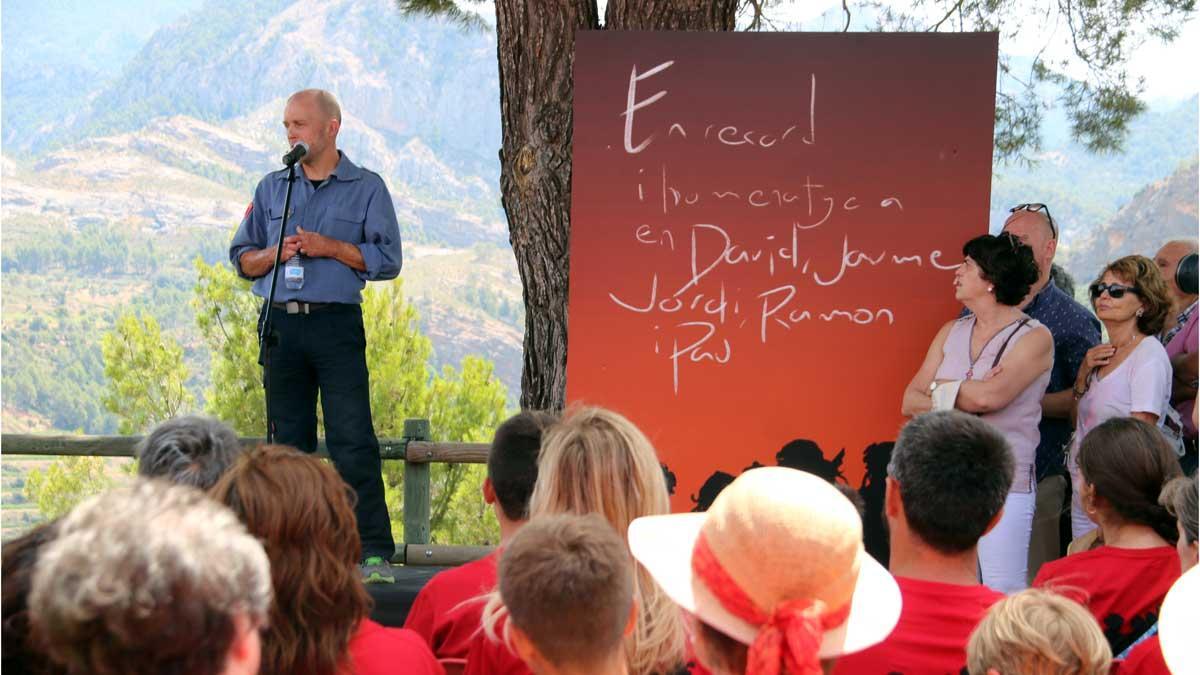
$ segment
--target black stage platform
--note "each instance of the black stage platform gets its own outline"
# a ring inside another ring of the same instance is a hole
[[[375,621],[385,626],[402,627],[409,611],[419,591],[433,575],[447,568],[438,566],[393,566],[392,570],[396,578],[396,582],[391,584],[366,584],[366,588],[374,603],[370,616]]]

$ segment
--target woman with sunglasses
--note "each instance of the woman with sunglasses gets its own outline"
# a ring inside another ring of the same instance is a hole
[[[1106,329],[1108,341],[1088,350],[1074,386],[1075,410],[1075,431],[1068,458],[1068,467],[1072,480],[1072,534],[1076,539],[1097,527],[1087,515],[1080,500],[1081,488],[1078,458],[1080,442],[1091,430],[1109,418],[1131,416],[1162,428],[1170,398],[1172,375],[1171,363],[1162,344],[1152,337],[1160,332],[1170,308],[1170,300],[1167,286],[1154,262],[1145,256],[1134,255],[1121,258],[1109,264],[1088,290],[1095,313]]]
[[[955,296],[972,313],[943,326],[933,341],[924,362],[905,391],[901,412],[909,417],[935,409],[957,409],[976,414],[999,430],[1009,443],[1015,460],[1014,474],[1000,520],[979,542],[979,560],[983,584],[1006,594],[1027,586],[1028,551],[1036,499],[1035,452],[1040,438],[1041,400],[1049,380],[1053,357],[1053,339],[1048,329],[1022,312],[1019,306],[1040,276],[1031,248],[1010,232],[996,236],[984,235],[971,240],[963,246],[964,260],[954,275]]]

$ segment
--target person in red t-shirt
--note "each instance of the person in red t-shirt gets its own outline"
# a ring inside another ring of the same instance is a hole
[[[633,562],[623,540],[599,513],[584,515],[545,515],[535,520],[513,537],[499,564],[498,591],[508,613],[510,638],[515,650],[536,675],[587,673],[591,675],[628,675],[623,641],[636,626],[637,610],[634,595]]]
[[[840,657],[833,672],[845,675],[867,675],[897,673],[908,675],[957,675],[965,665],[967,638],[989,608],[1003,596],[978,582],[977,541],[998,522],[1010,486],[1014,460],[1006,440],[992,426],[974,416],[955,411],[927,413],[911,420],[901,431],[893,449],[886,480],[885,513],[890,534],[890,567],[904,599],[898,624],[886,640],[863,651]]]
[[[421,634],[439,659],[463,659],[467,657],[471,640],[481,627],[481,615],[486,595],[496,587],[498,550],[481,559],[435,575],[419,593],[406,618],[405,627]],[[529,500],[537,477],[537,465],[543,431],[557,421],[556,415],[539,411],[524,411],[507,420],[497,428],[488,455],[488,475],[483,484],[484,501],[492,506],[500,527],[500,548],[504,545],[526,521]]]
[[[574,410],[545,434],[538,469],[538,478],[530,502],[530,522],[549,514],[601,514],[617,533],[624,535],[634,517],[669,513],[669,499],[664,475],[652,444],[632,422],[615,412],[593,407],[581,407]],[[628,667],[632,674],[673,673],[685,667],[687,651],[683,615],[644,568],[638,567],[636,573],[637,622],[631,635],[624,641]],[[485,630],[473,639],[467,659],[465,675],[503,675],[532,672],[510,648],[503,601],[494,592],[484,612]]]
[[[1081,503],[1089,518],[1098,525],[1103,545],[1044,565],[1034,581],[1034,587],[1054,587],[1088,607],[1099,623],[1115,654],[1120,654],[1154,626],[1164,596],[1180,574],[1180,560],[1174,545],[1178,537],[1176,520],[1157,500],[1166,482],[1180,474],[1179,462],[1158,428],[1129,416],[1108,419],[1089,432],[1080,445]]]
[[[1177,548],[1182,572],[1186,572],[1196,566],[1199,557],[1198,546],[1197,484],[1195,478],[1180,477],[1172,480],[1164,489],[1159,501],[1177,518],[1178,543]],[[1125,658],[1120,671],[1122,675],[1170,675],[1162,651],[1158,633],[1155,634],[1133,647]]]
[[[411,630],[388,628],[365,618],[360,623],[349,645],[349,661],[352,667],[339,670],[337,675],[390,675],[398,672],[417,675],[433,675],[443,673],[443,667],[435,660],[428,658],[429,648],[421,636]]]
[[[304,673],[308,675],[381,675],[398,672],[414,675],[444,675],[444,671],[426,644],[411,630],[385,628],[368,619],[370,601],[357,566],[362,552],[353,507],[345,483],[330,464],[286,446],[266,445],[242,454],[211,490],[210,497],[234,510],[249,532],[261,540],[269,558],[274,600],[262,638],[262,673]]]

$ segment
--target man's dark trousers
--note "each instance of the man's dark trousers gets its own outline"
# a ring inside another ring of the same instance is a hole
[[[288,314],[285,309],[272,308],[273,329],[279,339],[270,356],[270,410],[275,432],[275,441],[311,453],[317,446],[316,406],[319,386],[328,451],[338,472],[357,496],[355,511],[364,557],[381,556],[386,560],[391,558],[395,550],[385,499],[378,442],[372,424],[361,306],[354,304],[329,304],[314,308],[310,314]]]

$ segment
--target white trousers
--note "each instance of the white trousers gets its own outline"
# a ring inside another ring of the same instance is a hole
[[[979,541],[978,552],[982,583],[998,592],[1009,594],[1025,589],[1027,584],[1028,554],[1034,514],[1036,506],[1036,490],[1028,493],[1010,492],[1006,499],[1002,516],[996,526]]]

